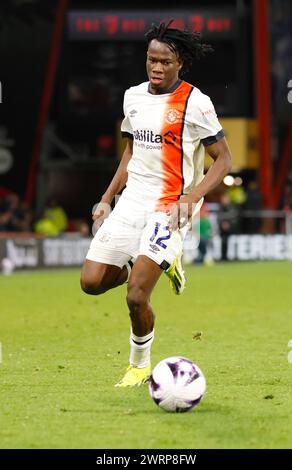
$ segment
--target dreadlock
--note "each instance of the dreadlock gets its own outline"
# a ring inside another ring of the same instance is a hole
[[[148,45],[154,39],[167,44],[171,51],[178,55],[181,60],[182,58],[183,66],[180,73],[182,74],[188,71],[192,63],[193,59],[199,59],[214,50],[209,44],[205,44],[201,42],[201,34],[198,32],[191,32],[187,30],[181,30],[173,28],[168,28],[175,19],[171,19],[167,24],[162,22],[157,26],[153,24],[150,30],[145,35]]]

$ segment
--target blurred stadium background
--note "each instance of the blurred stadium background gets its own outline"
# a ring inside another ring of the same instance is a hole
[[[0,256],[1,263],[0,360],[3,424],[0,433],[0,447],[176,447],[290,447],[291,401],[287,385],[291,384],[291,364],[287,364],[287,346],[291,330],[292,193],[292,0],[156,1],[6,0],[0,2]],[[125,89],[146,80],[144,33],[152,23],[174,17],[176,27],[188,27],[202,32],[204,40],[212,45],[216,52],[196,64],[185,78],[211,97],[228,138],[233,156],[233,170],[220,186],[207,197],[201,216],[186,240],[185,259],[190,285],[185,297],[169,302],[168,291],[162,280],[153,298],[159,314],[161,334],[154,349],[155,362],[173,353],[193,357],[193,335],[201,328],[208,331],[206,343],[196,342],[196,358],[207,376],[210,394],[195,418],[185,417],[178,421],[169,416],[161,417],[145,399],[144,392],[125,392],[125,402],[112,392],[112,366],[117,377],[127,360],[128,320],[125,305],[120,316],[113,314],[121,309],[121,293],[116,291],[98,299],[84,297],[78,286],[79,270],[91,240],[91,212],[113,176],[123,149],[119,128],[123,113],[122,100]],[[171,330],[169,322],[177,323],[177,311],[184,311],[180,329]],[[195,436],[185,428],[189,422],[200,427],[200,435]],[[199,263],[215,265],[212,269],[198,268]],[[141,420],[144,424],[145,439],[141,438]],[[78,268],[63,271],[64,266]],[[20,272],[8,277],[14,269]]]
[[[178,8],[176,2],[129,2],[66,1],[9,0],[1,3],[0,53],[1,57],[0,156],[0,256],[11,258],[18,267],[80,263],[88,245],[85,240],[91,233],[91,209],[105,190],[117,166],[123,147],[118,126],[122,118],[122,97],[125,89],[146,79],[144,33],[153,21],[174,17],[177,27],[188,27],[201,31],[205,40],[213,45],[215,52],[201,62],[195,64],[186,78],[212,97],[230,144],[233,156],[233,171],[221,186],[207,196],[206,217],[211,220],[213,241],[208,247],[214,259],[292,259],[292,253],[292,133],[291,126],[292,104],[292,7],[290,1],[230,0],[220,4],[214,1],[195,2],[184,0]],[[196,248],[187,255],[187,261],[197,257]],[[75,255],[66,257],[76,243]],[[43,237],[52,239],[44,243]]]

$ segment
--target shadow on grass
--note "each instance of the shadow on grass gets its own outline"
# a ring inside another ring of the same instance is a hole
[[[201,404],[188,412],[182,413],[177,413],[167,412],[161,408],[150,403],[149,406],[139,406],[139,408],[135,408],[135,406],[129,407],[130,406],[123,407],[122,404],[119,407],[116,403],[113,408],[109,409],[104,408],[96,409],[73,409],[61,408],[60,411],[64,413],[94,414],[104,414],[111,413],[114,411],[116,415],[138,416],[147,414],[148,415],[152,413],[153,415],[162,414],[162,416],[181,415],[187,415],[195,413],[199,415],[204,414],[218,414],[226,416],[232,415],[234,413],[234,409],[225,405],[220,404],[216,403]]]

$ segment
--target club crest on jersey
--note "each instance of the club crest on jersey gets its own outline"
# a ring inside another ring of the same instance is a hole
[[[165,117],[166,122],[170,124],[173,124],[179,121],[180,116],[180,112],[176,109],[172,108],[173,109],[169,109],[166,114]]]
[[[104,243],[110,242],[109,241],[111,238],[110,233],[106,232],[103,233],[99,236],[99,240]]]

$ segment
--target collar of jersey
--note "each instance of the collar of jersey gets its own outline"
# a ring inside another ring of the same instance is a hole
[[[173,85],[168,89],[164,92],[162,93],[154,94],[149,91],[150,86],[150,82],[148,85],[148,87],[147,92],[152,96],[161,96],[172,93],[177,90],[177,88],[181,85],[182,81],[183,80],[179,79],[174,83],[176,84]]]

